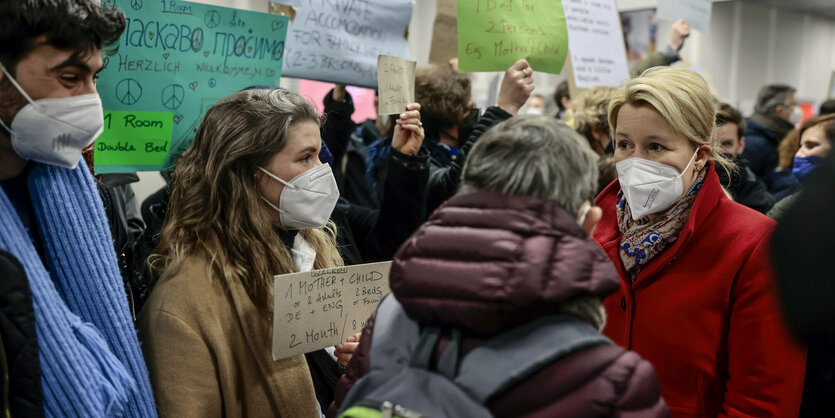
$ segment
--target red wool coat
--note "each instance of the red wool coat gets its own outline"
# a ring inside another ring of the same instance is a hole
[[[777,303],[767,245],[775,223],[764,215],[729,200],[723,192],[716,173],[711,167],[689,217],[677,241],[648,264],[631,284],[618,253],[621,234],[618,224],[615,203],[620,187],[617,179],[597,197],[597,205],[603,209],[603,216],[593,236],[615,264],[621,277],[621,289],[603,301],[608,317],[604,333],[622,346],[636,352],[652,363],[659,377],[662,395],[674,416],[771,417],[796,417],[799,411],[805,366],[805,351],[791,341]]]

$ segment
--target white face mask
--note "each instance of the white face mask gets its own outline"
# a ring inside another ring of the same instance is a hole
[[[528,115],[543,115],[543,111],[539,108],[535,107],[530,107],[526,109],[525,114]]]
[[[33,101],[0,63],[0,68],[16,88],[29,102],[15,116],[9,128],[0,119],[0,125],[9,133],[14,151],[22,158],[56,166],[73,169],[78,165],[82,151],[94,141],[103,131],[104,125],[102,103],[98,94],[91,94],[61,98],[50,98]]]
[[[796,105],[793,110],[789,118],[789,122],[795,125],[801,122],[803,114],[803,113],[799,106]]]
[[[339,198],[339,191],[329,164],[322,164],[300,174],[288,182],[283,180],[261,167],[259,169],[273,179],[285,185],[280,197],[279,208],[265,198],[261,197],[267,204],[280,213],[280,219],[283,226],[288,229],[293,230],[320,228],[324,227],[327,223]]]
[[[663,211],[672,206],[674,202],[680,198],[684,191],[683,175],[694,161],[698,152],[698,148],[681,174],[672,166],[640,158],[630,158],[616,163],[620,186],[631,212],[632,219],[637,220],[647,215]]]

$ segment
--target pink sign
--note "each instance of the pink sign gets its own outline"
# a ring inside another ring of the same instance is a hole
[[[375,90],[351,86],[345,88],[352,97],[354,103],[355,111],[352,116],[352,120],[357,123],[361,123],[367,119],[377,119],[377,114],[374,105]],[[334,86],[335,84],[302,79],[299,79],[299,94],[312,102],[319,112],[324,112],[323,99]]]

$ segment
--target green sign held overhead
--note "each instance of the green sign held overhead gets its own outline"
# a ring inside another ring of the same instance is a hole
[[[104,111],[104,131],[94,144],[94,164],[96,173],[100,174],[133,171],[148,171],[157,170],[164,161],[168,153],[174,123],[172,112],[159,112]]]
[[[208,108],[219,99],[246,87],[256,85],[278,85],[284,57],[285,41],[289,19],[285,16],[239,10],[177,0],[102,0],[106,4],[114,4],[123,10],[126,16],[126,29],[119,41],[118,52],[105,58],[98,89],[105,109],[137,114],[141,112],[168,113],[172,122],[166,158],[155,165],[148,163],[147,155],[123,151],[119,158],[142,158],[135,160],[119,159],[116,165],[107,147],[102,152],[97,145],[94,155],[97,173],[101,164],[111,166],[105,170],[133,171],[170,169],[193,141],[195,132]],[[105,141],[116,140],[136,145],[145,144],[147,131],[143,129],[118,131],[119,138],[102,136]],[[117,115],[112,113],[112,127],[116,129]],[[103,159],[98,158],[100,152],[107,154]]]
[[[562,70],[567,54],[568,38],[563,7],[561,0],[469,0],[458,2],[458,47],[459,71],[464,72],[493,71],[504,71],[519,59],[526,59],[535,71],[559,74]]]

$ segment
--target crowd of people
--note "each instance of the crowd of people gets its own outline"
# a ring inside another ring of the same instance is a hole
[[[354,103],[346,86],[337,84],[323,99],[322,115],[308,99],[278,86],[252,86],[217,101],[204,115],[191,146],[165,176],[167,185],[138,206],[130,186],[136,174],[95,174],[90,146],[103,130],[103,109],[96,87],[97,74],[125,28],[124,12],[92,0],[0,1],[0,361],[5,416],[225,416],[236,417],[495,416],[762,417],[827,416],[835,405],[835,263],[828,252],[835,173],[835,101],[824,102],[817,115],[801,121],[795,88],[779,84],[763,85],[750,118],[715,96],[702,75],[673,66],[691,30],[683,19],[672,26],[668,45],[633,69],[633,78],[616,87],[598,86],[571,97],[567,82],[557,87],[551,112],[544,96],[534,95],[534,68],[522,58],[505,70],[495,105],[482,110],[475,107],[470,77],[452,63],[425,66],[415,73],[415,100],[396,115],[353,122]],[[274,275],[391,260],[390,291],[362,330],[336,346],[276,361],[271,353]]]

